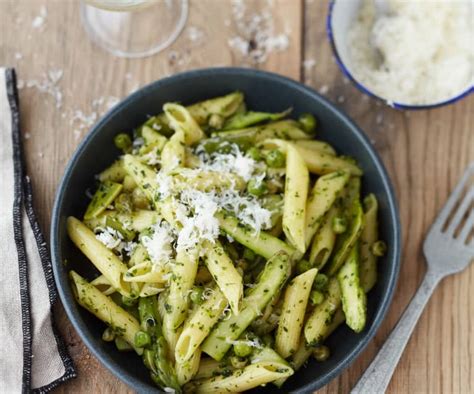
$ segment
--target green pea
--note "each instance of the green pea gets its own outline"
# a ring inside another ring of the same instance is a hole
[[[347,229],[347,220],[345,217],[341,216],[337,216],[333,218],[333,221],[332,226],[333,230],[336,234],[340,234],[344,233]]]
[[[202,304],[204,300],[203,295],[204,290],[203,288],[199,286],[194,286],[190,293],[190,299],[194,304],[198,304],[198,305]]]
[[[322,303],[324,299],[324,294],[317,290],[313,290],[310,292],[310,296],[309,298],[310,302],[313,306],[318,305]]]
[[[131,139],[129,135],[125,133],[119,133],[121,134],[117,134],[114,138],[114,143],[117,148],[125,152],[129,151],[132,145],[132,143]]]
[[[251,147],[251,148],[247,150],[247,155],[256,161],[261,160],[262,157],[260,149],[259,149],[256,147]]]
[[[115,337],[115,334],[113,330],[109,327],[105,329],[102,335],[102,340],[107,341],[105,342],[110,342],[114,341]]]
[[[325,291],[326,288],[329,280],[327,276],[326,275],[322,273],[318,273],[315,278],[312,287],[314,290]]]
[[[304,131],[309,134],[313,134],[315,132],[316,126],[316,119],[312,114],[306,113],[304,113],[299,116],[298,121],[300,124],[303,130]]]
[[[276,149],[275,149],[268,152],[265,158],[265,160],[268,166],[274,168],[280,168],[284,166],[285,164],[285,158],[284,154],[280,151]]]
[[[249,356],[252,352],[252,347],[245,343],[240,342],[233,345],[233,349],[236,356],[241,357],[245,357]]]
[[[256,256],[255,252],[248,248],[245,248],[243,254],[243,258],[248,261],[250,262],[254,261],[257,255]]]
[[[380,240],[378,241],[376,241],[372,246],[371,250],[373,254],[374,255],[378,257],[385,255],[387,248],[387,246],[385,242]]]
[[[146,332],[142,331],[137,331],[134,338],[134,343],[136,347],[141,348],[142,348],[150,344],[151,343],[151,339],[150,335]]]
[[[310,262],[306,260],[302,260],[297,263],[297,272],[300,274],[305,272],[312,268],[312,266]]]
[[[261,196],[266,193],[268,189],[266,183],[261,180],[256,180],[255,178],[251,178],[253,179],[250,179],[247,185],[247,191],[251,194],[257,196]]]
[[[237,369],[241,369],[245,367],[247,365],[248,361],[246,358],[242,358],[237,356],[233,356],[229,357],[230,364],[235,368]]]
[[[324,345],[318,345],[313,351],[313,356],[316,360],[320,362],[324,361],[328,359],[330,355],[330,351],[328,347]]]

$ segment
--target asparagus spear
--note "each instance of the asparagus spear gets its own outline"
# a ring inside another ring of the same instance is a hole
[[[157,313],[157,300],[155,295],[150,297],[140,298],[138,307],[139,313],[140,323],[142,330],[151,336],[151,344],[147,346],[143,354],[143,360],[145,364],[151,371],[151,376],[155,383],[162,387],[169,387],[175,390],[176,393],[181,393],[181,389],[178,383],[174,368],[168,357],[168,353],[167,344],[162,332],[161,322]]]
[[[358,241],[352,249],[346,261],[341,268],[337,275],[341,291],[342,305],[346,318],[346,324],[357,333],[362,331],[366,323],[366,295],[363,288],[361,287],[359,275],[359,244]]]

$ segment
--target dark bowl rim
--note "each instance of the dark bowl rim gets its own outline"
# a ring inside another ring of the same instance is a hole
[[[361,92],[393,108],[401,110],[422,110],[433,109],[452,104],[460,100],[474,92],[474,85],[469,86],[458,94],[448,99],[430,104],[421,104],[417,105],[413,104],[405,104],[391,101],[376,94],[354,77],[342,60],[337,49],[333,33],[332,21],[333,15],[333,10],[336,0],[330,0],[328,8],[328,12],[326,20],[326,30],[328,39],[334,55],[335,60],[340,70],[356,87]]]
[[[352,130],[354,137],[360,141],[369,154],[370,158],[381,177],[384,188],[387,192],[388,209],[391,225],[394,229],[393,256],[390,266],[388,282],[389,284],[380,301],[380,307],[374,317],[370,328],[359,341],[353,350],[342,358],[336,366],[321,379],[316,378],[311,382],[295,391],[301,393],[310,392],[322,387],[344,371],[362,352],[373,338],[380,326],[391,304],[396,286],[400,268],[401,244],[401,225],[394,190],[384,165],[367,137],[359,127],[343,112],[325,98],[310,88],[299,82],[275,73],[255,69],[235,67],[212,67],[187,71],[163,78],[146,85],[122,100],[102,117],[90,130],[80,143],[68,162],[56,191],[52,214],[50,230],[50,243],[53,273],[62,304],[71,323],[81,339],[97,359],[110,371],[117,377],[132,388],[142,388],[146,390],[145,385],[127,372],[123,375],[118,372],[116,365],[108,361],[102,356],[103,352],[95,348],[82,328],[71,308],[70,303],[64,289],[66,285],[60,279],[60,270],[65,268],[59,257],[59,233],[60,211],[63,201],[65,187],[70,178],[77,161],[91,141],[103,126],[107,123],[109,118],[152,89],[181,79],[196,78],[217,74],[228,75],[242,75],[252,77],[263,78],[287,85],[291,88],[314,97],[332,111],[337,113],[348,127]]]

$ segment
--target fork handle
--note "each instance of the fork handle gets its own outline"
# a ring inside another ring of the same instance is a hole
[[[411,335],[420,317],[422,312],[435,288],[440,281],[441,277],[435,273],[428,271],[424,278],[422,283],[398,322],[386,341],[375,358],[369,366],[351,392],[353,394],[378,394],[385,393],[392,376]]]

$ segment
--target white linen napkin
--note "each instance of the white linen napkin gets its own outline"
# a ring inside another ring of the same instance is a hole
[[[46,393],[62,382],[76,376],[72,361],[56,329],[52,313],[52,307],[57,297],[48,248],[36,219],[32,204],[31,185],[23,167],[18,104],[15,73],[12,69],[0,68],[0,338],[2,342],[0,349],[0,393]]]

